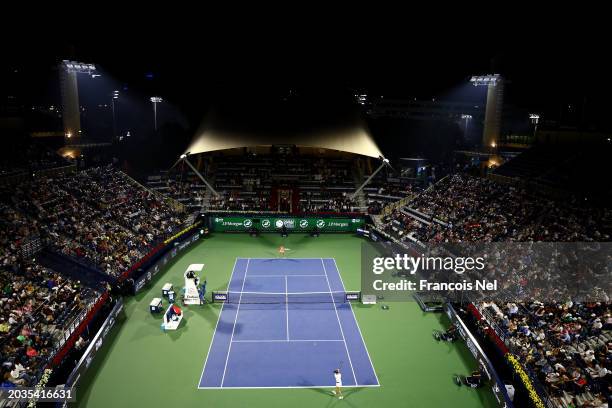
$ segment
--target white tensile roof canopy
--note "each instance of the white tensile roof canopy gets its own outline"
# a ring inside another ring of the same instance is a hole
[[[347,129],[331,129],[295,134],[270,134],[266,135],[260,134],[250,134],[212,129],[206,129],[199,132],[184,153],[192,155],[196,154],[235,148],[277,145],[291,145],[330,149],[378,158],[383,155],[365,127],[358,126]]]

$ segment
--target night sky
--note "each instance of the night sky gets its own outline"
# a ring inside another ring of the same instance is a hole
[[[118,82],[143,95],[161,95],[187,119],[190,127],[196,127],[211,106],[239,103],[253,113],[287,96],[292,89],[307,107],[319,102],[320,110],[336,107],[349,97],[352,89],[361,89],[371,95],[426,98],[450,96],[457,87],[464,86],[471,75],[498,72],[509,80],[505,103],[531,111],[543,112],[550,117],[572,104],[572,109],[585,109],[588,123],[599,127],[607,125],[607,112],[610,106],[608,64],[601,41],[584,41],[590,37],[568,30],[552,31],[541,37],[518,36],[512,41],[476,41],[474,36],[484,35],[473,30],[461,39],[450,33],[437,39],[423,30],[417,34],[399,31],[367,40],[353,38],[348,34],[330,39],[320,35],[306,36],[298,41],[287,38],[285,43],[271,33],[267,38],[240,36],[230,39],[202,34],[201,38],[166,35],[160,32],[135,38],[107,37],[91,40],[36,41],[30,44],[10,43],[2,68],[2,86],[18,94],[25,103],[39,103],[57,99],[58,92],[53,83],[57,75],[53,68],[57,61],[65,58],[95,63]],[[18,79],[10,73],[19,69]]]

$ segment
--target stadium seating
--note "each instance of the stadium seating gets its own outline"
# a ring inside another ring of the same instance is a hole
[[[159,172],[148,177],[147,182],[148,187],[175,199],[186,205],[193,210],[202,208],[212,210],[241,211],[287,211],[291,208],[292,212],[350,212],[359,211],[377,214],[384,204],[398,200],[406,196],[411,190],[411,182],[388,170],[379,173],[355,200],[349,197],[368,176],[357,169],[352,158],[326,158],[303,155],[240,155],[216,156],[210,159],[210,163],[203,168],[204,175],[220,195],[216,198],[194,173],[178,168],[171,172]],[[288,190],[292,192],[291,202],[282,203],[283,199],[278,197],[278,190]]]
[[[49,360],[64,341],[66,331],[100,296],[102,287],[93,289],[36,262],[33,248],[40,249],[41,243],[77,260],[88,261],[100,271],[113,276],[118,276],[139,260],[160,240],[172,234],[181,227],[185,219],[156,195],[144,189],[123,173],[109,166],[90,169],[76,174],[34,177],[23,183],[1,189],[0,212],[0,355],[2,382],[8,386],[36,384]]]
[[[157,242],[180,228],[184,219],[162,200],[133,182],[123,173],[110,167],[100,167],[70,175],[55,177],[40,177],[19,185],[16,190],[10,204],[30,220],[32,225],[40,225],[40,233],[47,241],[49,246],[66,255],[87,260],[95,267],[107,274],[117,276],[143,257]]]
[[[98,291],[82,286],[79,281],[67,278],[20,255],[20,247],[27,237],[38,232],[36,224],[29,224],[26,218],[3,204],[1,208],[0,245],[0,375],[5,386],[26,386],[35,384],[56,348],[64,339],[65,333],[81,312],[95,301],[101,295]]]
[[[421,243],[458,242],[546,241],[559,242],[610,241],[609,231],[605,230],[612,216],[610,209],[584,204],[575,199],[557,200],[513,186],[463,174],[454,174],[419,194],[405,206],[384,218],[386,232],[404,241]],[[609,302],[577,303],[569,301],[547,304],[537,301],[528,304],[514,303],[499,305],[492,302],[476,304],[492,326],[524,365],[545,387],[555,405],[560,407],[579,406],[600,406],[610,391],[612,336],[612,316]],[[591,281],[598,282],[599,276],[591,276]]]
[[[548,197],[531,194],[520,188],[462,174],[456,174],[446,178],[415,197],[407,206],[386,218],[387,231],[398,234],[403,239],[410,237],[422,242],[436,242],[479,241],[489,242],[506,241],[607,241],[610,237],[601,228],[612,216],[609,209],[586,206],[576,201],[557,201]]]

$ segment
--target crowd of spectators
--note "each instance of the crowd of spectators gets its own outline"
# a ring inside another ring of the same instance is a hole
[[[36,384],[58,344],[64,339],[64,334],[67,328],[79,314],[99,297],[100,293],[84,286],[77,280],[67,278],[31,259],[23,250],[23,245],[33,239],[37,239],[40,230],[38,222],[27,217],[4,203],[0,203],[0,378],[0,382],[2,387],[21,386],[32,386]]]
[[[143,188],[122,172],[108,166],[70,174],[32,177],[18,185],[6,185],[0,189],[0,374],[2,386],[31,386],[36,384],[53,353],[64,340],[66,331],[72,322],[101,295],[101,290],[92,289],[37,262],[37,257],[24,249],[42,241],[48,247],[80,261],[86,262],[109,275],[118,276],[143,257],[160,240],[176,232],[183,224],[184,218],[157,195]]]
[[[27,216],[31,225],[39,227],[41,237],[47,241],[49,246],[66,255],[85,260],[92,265],[110,275],[118,276],[143,257],[160,239],[170,235],[181,227],[184,220],[168,205],[156,195],[136,184],[123,173],[109,166],[95,168],[72,175],[36,178],[27,183],[18,185],[12,193],[10,204]]]
[[[405,206],[384,219],[387,232],[412,245],[433,243],[449,245],[456,250],[460,244],[464,251],[474,251],[478,244],[489,245],[488,271],[500,279],[502,291],[507,290],[515,301],[488,300],[477,303],[512,351],[526,368],[535,375],[557,406],[606,407],[612,391],[610,377],[612,353],[612,318],[609,298],[612,269],[612,257],[601,250],[610,239],[610,231],[606,229],[612,214],[609,208],[587,205],[575,198],[553,199],[518,187],[464,174],[454,174],[416,196]],[[538,242],[555,242],[555,247],[547,250]],[[551,250],[556,254],[552,263],[545,262]],[[511,245],[491,246],[499,242],[516,242]],[[571,242],[587,242],[577,246]]]
[[[416,239],[421,242],[442,242],[553,241],[558,242],[581,241],[608,241],[610,237],[602,228],[603,220],[612,218],[610,209],[588,207],[574,199],[561,201],[529,193],[522,188],[462,174],[456,174],[446,178],[420,194],[403,209],[397,211],[386,219],[388,229],[396,232],[404,238]]]
[[[320,191],[317,199],[312,199],[313,196],[311,192],[307,192],[304,196],[304,198],[300,200],[300,212],[345,212],[343,213],[352,212],[357,207],[358,203],[345,192],[339,194],[333,193],[329,194],[325,194],[325,190]]]
[[[256,155],[246,154],[234,156],[218,156],[207,159],[202,171],[209,182],[213,185],[219,196],[214,195],[198,177],[188,168],[177,167],[171,172],[162,172],[148,177],[148,186],[179,201],[195,211],[201,208],[212,210],[231,211],[279,211],[302,212],[367,212],[373,214],[379,213],[384,205],[407,196],[410,192],[411,184],[408,180],[391,173],[386,170],[378,174],[362,192],[363,201],[349,197],[369,175],[363,175],[363,180],[358,179],[359,170],[355,168],[355,161],[348,158],[329,158],[305,155]],[[290,197],[278,197],[278,190],[292,192]]]
[[[491,303],[482,305],[503,335],[511,349],[546,388],[548,393],[559,407],[577,406],[582,407],[606,407],[611,390],[612,350],[612,317],[609,303],[598,302],[575,303],[571,300],[561,303],[544,303],[536,300],[527,304],[507,303],[500,308],[497,304]]]

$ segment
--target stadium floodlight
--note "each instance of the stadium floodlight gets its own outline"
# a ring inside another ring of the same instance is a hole
[[[163,102],[163,100],[161,97],[153,96],[155,97],[151,97],[150,100],[153,104],[154,114],[154,128],[156,132],[157,130],[157,107],[156,109],[157,104]]]
[[[93,74],[91,73],[97,70],[96,65],[89,63],[83,63],[74,61],[64,60],[62,62],[65,68],[69,72],[82,73]],[[99,74],[96,75],[99,76]]]
[[[468,114],[461,114],[461,119],[464,120],[464,136],[467,135],[468,131],[468,125],[469,121],[473,118],[472,115]]]
[[[367,94],[355,94],[355,97],[357,101],[357,103],[363,106],[364,105],[367,103],[367,98],[368,98]]]
[[[113,137],[117,137],[116,120],[116,111],[115,100],[118,100],[119,96],[119,91],[115,90],[112,97],[111,102],[112,111],[113,127]]]
[[[471,83],[475,86],[487,86],[491,85],[494,86],[498,84],[501,80],[501,76],[498,74],[487,74],[489,75],[484,75],[472,76],[470,80],[470,84]]]
[[[356,196],[364,187],[370,183],[370,182],[376,175],[379,172],[386,166],[390,168],[392,168],[390,164],[389,163],[389,159],[388,159],[381,155],[378,159],[381,159],[382,163],[364,182],[355,192],[351,194],[350,199],[353,200]]]
[[[529,118],[534,126],[534,137],[537,132],[537,128],[539,123],[540,115],[536,113],[531,113],[530,115],[529,113]]]

